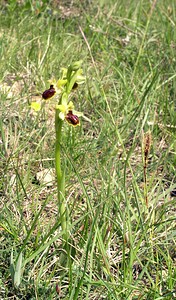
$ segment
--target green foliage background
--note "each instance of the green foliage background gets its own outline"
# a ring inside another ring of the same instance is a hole
[[[175,57],[176,39],[175,0],[151,1],[146,0],[120,1],[12,1],[1,1],[0,22],[0,55],[1,59],[0,78],[1,135],[0,226],[1,251],[0,270],[0,298],[5,299],[158,299],[174,299],[176,293],[175,252],[175,205],[176,183],[175,175],[176,153],[176,61]],[[87,78],[86,84],[74,93],[76,109],[82,111],[93,123],[82,120],[80,128],[71,129],[65,124],[63,133],[62,154],[66,161],[66,197],[72,223],[70,243],[72,247],[68,269],[62,269],[59,263],[62,235],[57,205],[56,185],[53,174],[51,185],[37,179],[37,173],[44,170],[49,172],[54,170],[54,146],[55,140],[53,111],[48,105],[36,116],[30,109],[30,102],[35,100],[40,101],[42,92],[49,86],[48,80],[53,77],[59,78],[60,68],[82,58],[84,72]],[[22,262],[19,287],[14,287],[10,269],[10,260],[12,248],[15,266],[22,252]],[[144,181],[143,138],[149,131],[152,139],[147,170],[147,188]],[[145,202],[145,187],[147,189],[149,208]]]

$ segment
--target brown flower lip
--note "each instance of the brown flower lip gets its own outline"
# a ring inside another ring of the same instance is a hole
[[[74,90],[78,87],[78,83],[76,82],[75,82],[72,88],[72,90]]]
[[[73,114],[72,111],[69,111],[66,116],[67,117],[65,117],[68,123],[74,126],[79,125],[79,120],[78,116]]]
[[[49,89],[44,91],[42,95],[42,98],[46,100],[51,98],[53,95],[54,97],[54,95],[56,92],[53,85],[52,86],[51,84]]]

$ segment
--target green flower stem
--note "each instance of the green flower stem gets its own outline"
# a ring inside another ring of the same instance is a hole
[[[55,126],[56,136],[55,155],[55,160],[56,174],[57,180],[58,198],[59,214],[61,222],[61,225],[63,233],[63,238],[67,243],[68,236],[67,231],[68,233],[67,222],[66,206],[65,199],[65,172],[62,172],[61,165],[61,160],[60,156],[61,152],[61,133],[62,125],[63,121],[59,118],[59,112],[60,111],[56,110],[55,117]]]

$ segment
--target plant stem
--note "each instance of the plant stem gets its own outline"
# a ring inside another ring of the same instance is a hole
[[[67,240],[67,219],[66,212],[65,193],[65,172],[62,172],[61,167],[61,161],[60,157],[61,147],[61,133],[62,125],[63,121],[59,118],[59,114],[58,110],[56,110],[55,117],[55,126],[56,136],[55,155],[55,163],[57,182],[58,198],[58,202],[59,216],[61,221],[61,225],[63,233],[63,238],[66,243]]]

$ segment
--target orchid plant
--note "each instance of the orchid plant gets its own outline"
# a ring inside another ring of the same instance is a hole
[[[62,72],[61,77],[59,80],[54,79],[50,80],[50,88],[44,91],[42,95],[43,100],[48,101],[54,99],[55,111],[55,130],[56,134],[55,155],[55,163],[57,183],[59,215],[63,234],[63,240],[66,246],[69,236],[68,219],[67,212],[65,196],[65,171],[63,166],[61,166],[61,144],[62,128],[63,122],[67,122],[68,125],[75,127],[80,125],[80,117],[84,117],[86,120],[91,121],[84,116],[82,112],[75,111],[74,103],[70,100],[73,89],[74,90],[81,84],[85,83],[85,78],[82,71],[81,67],[82,61],[77,61],[69,66],[68,68],[62,68],[61,71]],[[41,108],[41,104],[36,102],[32,102],[31,106],[35,111],[39,111]]]

